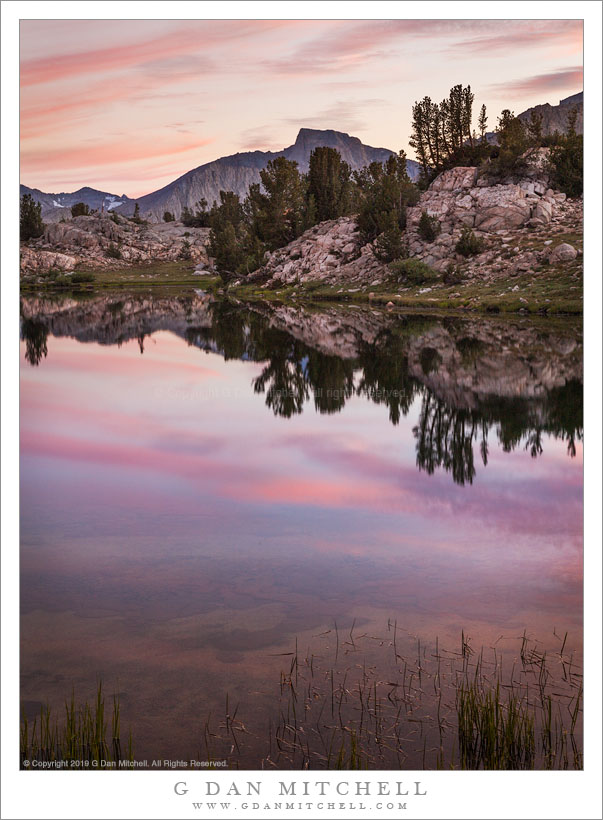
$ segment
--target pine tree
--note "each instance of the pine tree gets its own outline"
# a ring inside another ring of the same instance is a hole
[[[78,202],[71,207],[71,213],[73,218],[80,216],[86,216],[90,214],[90,210],[88,205],[83,202]]]
[[[348,192],[351,173],[349,165],[341,160],[341,156],[336,149],[328,147],[318,147],[312,151],[310,156],[308,178],[308,197],[313,196],[315,204],[317,222],[337,218],[345,214],[347,206],[346,196]]]
[[[396,211],[392,210],[382,216],[381,221],[382,232],[377,238],[374,243],[373,250],[375,256],[382,261],[388,263],[400,258],[403,254],[405,249],[403,239],[403,234],[399,224],[398,216]]]
[[[552,146],[549,157],[549,164],[552,174],[554,186],[570,197],[579,197],[583,191],[583,136],[576,133],[577,109],[574,108],[568,115],[566,136],[560,137],[559,145]]]
[[[357,221],[364,243],[371,242],[384,234],[376,245],[375,252],[380,258],[390,257],[395,258],[392,254],[399,251],[406,219],[406,206],[418,202],[419,190],[409,179],[406,166],[406,154],[401,150],[398,155],[391,155],[385,164],[375,162],[361,172],[356,172],[354,176],[361,192],[361,203]]]
[[[27,241],[30,239],[40,237],[44,232],[44,225],[41,214],[41,204],[36,202],[30,194],[25,194],[21,197],[20,204],[20,237],[21,241]]]
[[[543,117],[542,113],[532,110],[530,113],[530,118],[527,124],[527,132],[530,139],[535,145],[539,146],[543,137],[542,129],[543,123]]]
[[[306,184],[298,172],[297,163],[281,156],[269,162],[267,167],[259,173],[264,191],[263,193],[258,185],[251,187],[248,198],[254,232],[271,250],[284,246],[303,232],[306,209]]]
[[[429,97],[425,97],[422,101],[413,103],[412,114],[412,131],[409,141],[410,146],[415,150],[417,161],[421,164],[423,175],[427,178],[429,171],[430,157],[428,136],[430,124],[431,101]]]
[[[478,121],[478,126],[480,134],[480,138],[482,143],[486,142],[487,122],[487,113],[485,103],[481,107],[479,116]]]
[[[498,124],[497,132],[500,148],[519,153],[523,152],[527,148],[526,130],[521,120],[515,116],[513,112],[508,109],[504,109],[501,113]]]
[[[567,119],[567,137],[576,137],[576,126],[578,113],[578,109],[575,107],[573,107],[568,114]]]
[[[140,209],[138,201],[137,203],[136,201],[133,215],[130,220],[136,224],[142,224],[142,220],[140,214]]]
[[[471,87],[467,86],[466,88],[462,88],[462,125],[461,146],[467,136],[468,140],[472,149],[474,145],[471,124],[472,126],[472,111],[474,99],[474,95],[471,91]]]
[[[238,195],[233,192],[220,191],[220,205],[215,205],[210,214],[211,228],[208,247],[210,255],[214,258],[216,267],[225,282],[229,281],[232,276],[237,273],[244,262],[245,258],[244,242],[245,234],[244,212]]]

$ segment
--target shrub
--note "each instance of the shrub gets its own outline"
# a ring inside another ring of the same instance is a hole
[[[460,237],[455,246],[455,252],[461,255],[467,257],[481,253],[484,248],[484,240],[476,236],[472,230],[468,227],[463,227]]]
[[[74,218],[78,216],[89,215],[90,211],[89,207],[86,203],[82,202],[78,202],[71,207],[71,213]]]
[[[426,211],[423,210],[418,224],[418,232],[420,237],[427,242],[432,242],[439,234],[441,230],[440,224],[437,218],[429,216]]]
[[[106,256],[110,258],[118,259],[122,259],[122,254],[120,249],[112,241],[106,249]]]
[[[443,277],[443,281],[445,285],[450,285],[459,284],[464,281],[464,277],[460,269],[457,265],[450,263],[447,267],[444,273]]]
[[[580,135],[571,135],[564,140],[562,144],[551,148],[549,159],[549,166],[551,173],[553,186],[572,198],[579,197],[583,191],[583,141]]]
[[[111,214],[110,218],[115,224],[119,224],[119,220],[116,213],[112,211]]]
[[[395,211],[391,211],[384,219],[384,230],[382,234],[377,237],[372,247],[373,254],[380,260],[387,263],[395,260],[407,255],[402,232],[398,223]]]
[[[187,260],[191,259],[191,243],[186,239],[184,239],[181,249],[180,254],[180,259]]]
[[[419,285],[434,282],[439,278],[437,271],[418,259],[412,259],[397,260],[389,265],[390,269],[399,281],[414,285]]]
[[[44,278],[47,278],[54,281],[55,280],[60,276],[60,270],[56,268],[52,267],[44,274],[43,273]]]
[[[189,207],[185,206],[182,210],[180,220],[186,227],[210,227],[210,212],[208,209],[208,201],[203,198],[196,203],[194,214]]]
[[[88,272],[77,272],[79,273],[74,273],[70,280],[73,284],[89,283],[95,281],[95,274]]]
[[[163,220],[166,222],[171,222],[175,221],[175,217],[174,216],[171,212],[167,211],[163,213]]]

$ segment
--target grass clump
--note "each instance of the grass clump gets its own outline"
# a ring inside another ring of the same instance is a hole
[[[466,257],[476,255],[482,252],[484,248],[484,240],[476,236],[472,230],[468,227],[463,227],[460,237],[456,244],[455,249],[456,253]]]
[[[533,769],[535,762],[535,719],[528,707],[526,700],[512,694],[502,694],[499,681],[493,689],[485,689],[480,680],[463,681],[457,692],[458,739],[461,769],[491,769],[500,770]]]
[[[399,281],[413,285],[420,285],[428,283],[433,283],[439,279],[439,274],[432,268],[420,260],[412,258],[398,260],[390,264],[390,269]]]
[[[441,231],[441,225],[436,217],[429,216],[426,211],[422,211],[417,230],[420,237],[427,242],[433,242]]]
[[[120,705],[118,696],[113,697],[110,735],[108,740],[107,734],[109,726],[105,709],[105,700],[102,689],[102,683],[98,683],[96,697],[91,706],[87,701],[82,705],[76,705],[74,692],[66,703],[64,720],[59,724],[58,718],[53,718],[49,705],[41,707],[39,718],[35,718],[32,725],[23,715],[20,733],[21,768],[31,769],[33,761],[60,764],[49,768],[99,769],[101,762],[133,761],[132,737],[130,732],[126,749],[122,750],[120,735]]]
[[[78,284],[91,283],[95,281],[95,275],[90,272],[77,272],[71,276],[69,281],[73,284]]]

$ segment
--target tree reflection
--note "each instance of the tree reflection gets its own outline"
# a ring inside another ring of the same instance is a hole
[[[582,441],[582,384],[576,380],[570,380],[566,385],[549,391],[542,403],[537,404],[521,399],[488,398],[478,409],[456,409],[433,395],[428,389],[424,389],[418,425],[413,430],[416,440],[417,466],[432,475],[438,467],[452,473],[453,479],[458,484],[472,483],[475,476],[474,446],[478,446],[482,462],[486,467],[488,460],[488,437],[491,430],[495,430],[503,451],[511,452],[521,445],[534,459],[543,453],[543,436],[548,435],[568,442],[568,456],[576,456],[576,441]]]
[[[382,331],[372,344],[361,343],[359,357],[361,372],[357,390],[358,395],[363,395],[378,404],[384,404],[388,407],[390,423],[397,425],[402,416],[406,416],[420,388],[418,380],[410,375],[408,368],[407,345],[403,336],[389,331]]]
[[[451,473],[456,484],[472,483],[475,476],[475,468],[473,448],[474,439],[480,438],[480,451],[483,464],[487,465],[488,449],[488,424],[470,410],[452,408],[426,390],[423,398],[418,425],[412,430],[416,438],[417,466],[432,475],[437,467],[441,467]]]
[[[25,353],[26,360],[33,366],[38,366],[41,360],[47,356],[48,348],[47,349],[48,328],[44,322],[33,319],[22,318],[21,323],[21,337],[25,342],[26,346]]]
[[[363,335],[346,315],[341,326],[345,331],[345,356],[332,352],[338,336],[329,329],[329,352],[320,350],[325,325],[318,321],[315,341],[312,336],[312,315],[299,308],[300,328],[287,329],[298,314],[269,309],[266,305],[242,306],[226,300],[203,303],[203,311],[185,304],[187,327],[180,331],[189,345],[222,355],[224,359],[247,360],[261,364],[260,373],[251,380],[251,388],[274,414],[287,419],[302,412],[312,402],[317,414],[339,414],[354,395],[386,407],[391,424],[398,425],[419,399],[417,424],[413,427],[417,467],[430,475],[443,468],[460,485],[473,484],[479,463],[488,465],[490,435],[495,435],[504,453],[522,447],[535,459],[542,454],[547,435],[566,441],[568,455],[575,456],[577,443],[582,440],[582,384],[579,379],[567,380],[565,385],[544,392],[540,384],[533,398],[483,395],[482,375],[488,385],[493,385],[490,355],[496,343],[477,339],[475,325],[460,318],[442,319],[420,316],[378,318]],[[113,343],[118,345],[136,337],[141,354],[156,322],[148,331],[145,321],[130,330],[123,301],[108,305]],[[48,321],[37,318],[22,318],[21,334],[26,346],[25,359],[36,367],[47,354]],[[169,302],[165,316],[174,315],[174,304],[182,308],[182,299]],[[100,320],[98,338],[107,344],[107,329]],[[568,360],[560,360],[562,375],[568,371]],[[87,340],[94,332],[84,319]],[[327,326],[332,326],[338,314],[331,314]],[[522,358],[530,353],[519,346]],[[427,386],[438,383],[437,393]],[[546,364],[554,369],[555,357]],[[537,344],[547,343],[546,334]]]

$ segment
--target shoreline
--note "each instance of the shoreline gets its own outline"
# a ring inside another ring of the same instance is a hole
[[[94,273],[94,281],[77,284],[64,277],[59,283],[49,278],[32,281],[21,281],[21,292],[73,293],[87,294],[99,291],[148,288],[193,288],[206,291],[212,295],[244,301],[260,301],[283,303],[291,306],[325,303],[337,303],[342,305],[399,308],[435,311],[442,310],[476,314],[558,315],[583,316],[583,298],[582,275],[576,276],[569,271],[536,277],[531,274],[510,274],[493,282],[470,282],[447,286],[439,283],[427,289],[419,285],[402,289],[393,282],[385,282],[378,286],[339,287],[315,282],[269,289],[253,283],[224,287],[219,276],[195,276],[190,269],[190,263],[151,263],[147,265],[108,271],[87,271],[82,268],[79,272]],[[574,289],[577,295],[567,295]]]

